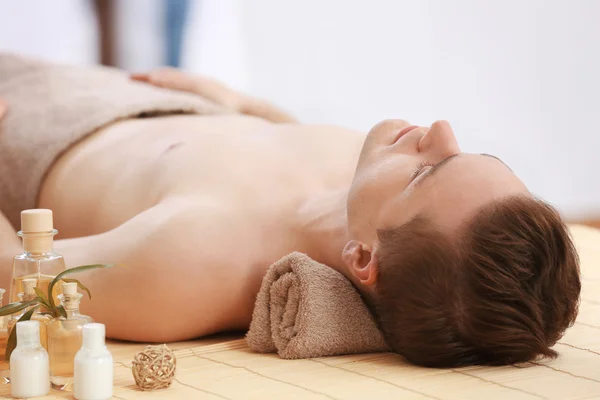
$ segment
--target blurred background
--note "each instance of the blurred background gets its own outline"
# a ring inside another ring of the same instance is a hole
[[[307,123],[332,123],[366,131],[383,118],[402,118],[419,125],[428,125],[436,119],[448,119],[454,127],[463,151],[492,153],[503,159],[525,182],[534,193],[557,205],[570,221],[600,220],[600,179],[597,175],[600,147],[598,120],[600,109],[600,0],[371,0],[367,1],[329,0],[0,0],[0,51],[12,51],[66,63],[88,65],[103,63],[134,71],[144,71],[160,65],[174,65],[195,73],[211,75],[242,91],[271,100]]]

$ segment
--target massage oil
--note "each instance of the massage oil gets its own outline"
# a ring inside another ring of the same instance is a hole
[[[83,294],[77,293],[77,284],[73,282],[68,283],[63,283],[63,294],[59,295],[60,301],[66,312],[66,318],[62,316],[54,319],[48,324],[48,349],[50,364],[51,383],[54,388],[60,390],[72,390],[74,370],[74,359],[76,354],[82,346],[82,329],[84,325],[93,322],[91,318],[79,313],[79,304]]]
[[[6,347],[9,335],[8,322],[10,316],[0,316],[0,385],[3,384],[9,383],[9,367],[8,362],[5,361],[5,357]],[[4,306],[3,305],[3,296],[6,290],[0,287],[0,307]]]
[[[14,257],[10,298],[10,302],[19,301],[18,294],[24,291],[22,280],[27,279],[36,279],[38,288],[47,293],[49,283],[60,273],[66,269],[63,257],[53,251],[53,237],[59,232],[53,228],[53,216],[51,210],[43,209],[34,209],[21,212],[21,230],[18,234],[23,240],[24,252]],[[58,303],[58,294],[61,292],[57,291],[52,294],[56,303]],[[55,285],[56,289],[61,285]]]
[[[40,313],[40,305],[35,305],[24,309],[19,313],[11,316],[8,323],[8,333],[10,333],[15,327],[21,317],[32,308],[36,309],[29,320],[39,321],[40,343],[46,349],[48,348],[47,335],[47,326],[51,319],[49,315]],[[34,290],[37,283],[36,279],[24,279],[22,282],[23,292],[19,293],[19,301],[26,302],[33,300],[37,295]]]
[[[31,274],[29,275],[23,276],[13,279],[12,287],[17,291],[17,301],[21,301],[18,298],[18,293],[23,293],[24,291],[23,281],[29,279],[35,279],[37,282],[37,288],[41,290],[44,294],[48,293],[48,289],[50,282],[56,277],[51,275],[35,274]],[[53,292],[53,296],[55,304],[59,304],[60,302],[58,298],[58,295],[62,294],[62,281],[59,281],[54,287]]]
[[[9,316],[0,316],[0,363],[2,363],[4,359],[9,332],[8,329],[8,320]],[[4,306],[3,305],[3,297],[6,289],[0,288],[0,307]]]

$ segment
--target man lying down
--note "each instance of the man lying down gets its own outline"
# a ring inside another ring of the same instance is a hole
[[[120,263],[128,267],[94,271],[82,277],[95,295],[83,311],[106,324],[109,337],[126,340],[164,342],[193,338],[221,331],[247,329],[263,275],[272,263],[297,250],[345,275],[365,298],[389,346],[414,364],[445,367],[478,364],[506,364],[555,355],[552,347],[576,318],[580,287],[578,258],[568,232],[556,209],[534,197],[503,161],[490,155],[462,153],[451,126],[445,120],[418,127],[400,119],[380,121],[366,134],[339,127],[301,124],[270,104],[236,92],[216,82],[174,70],[159,70],[130,78],[120,72],[103,68],[85,69],[44,63],[4,54],[0,58],[0,94],[7,108],[0,129],[0,191],[1,287],[8,287],[12,257],[22,250],[16,235],[20,210],[35,207],[53,209],[60,237],[55,246],[71,266],[93,263]]]

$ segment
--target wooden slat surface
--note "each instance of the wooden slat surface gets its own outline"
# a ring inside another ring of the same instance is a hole
[[[600,230],[574,225],[572,229],[582,259],[583,289],[580,315],[576,324],[556,346],[561,356],[555,361],[492,368],[478,367],[442,370],[424,369],[409,365],[400,357],[390,353],[360,355],[291,361],[279,359],[276,355],[261,355],[250,352],[241,336],[226,335],[170,344],[178,359],[176,380],[170,388],[152,392],[143,392],[136,389],[129,366],[134,354],[143,348],[142,344],[120,343],[109,343],[115,359],[115,398],[128,400],[155,399],[360,399],[372,398],[459,400],[542,399],[600,399]],[[71,394],[54,391],[44,399],[72,398]],[[0,386],[0,396],[9,397],[9,385]]]

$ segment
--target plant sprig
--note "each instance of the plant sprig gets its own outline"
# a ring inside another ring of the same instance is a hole
[[[31,308],[19,318],[18,322],[30,320],[36,309],[40,305],[45,308],[44,313],[49,314],[55,318],[61,316],[66,317],[66,312],[62,305],[56,305],[52,294],[55,286],[61,279],[65,282],[75,282],[79,288],[87,293],[91,300],[91,293],[89,289],[79,281],[71,278],[67,279],[63,277],[69,274],[95,269],[112,267],[114,265],[98,264],[91,264],[72,268],[64,271],[57,275],[49,284],[47,294],[38,288],[35,288],[36,297],[32,300],[23,302],[14,302],[0,308],[0,316],[12,315],[28,308]],[[8,362],[13,351],[16,347],[16,325],[11,332],[6,345],[5,360]]]

